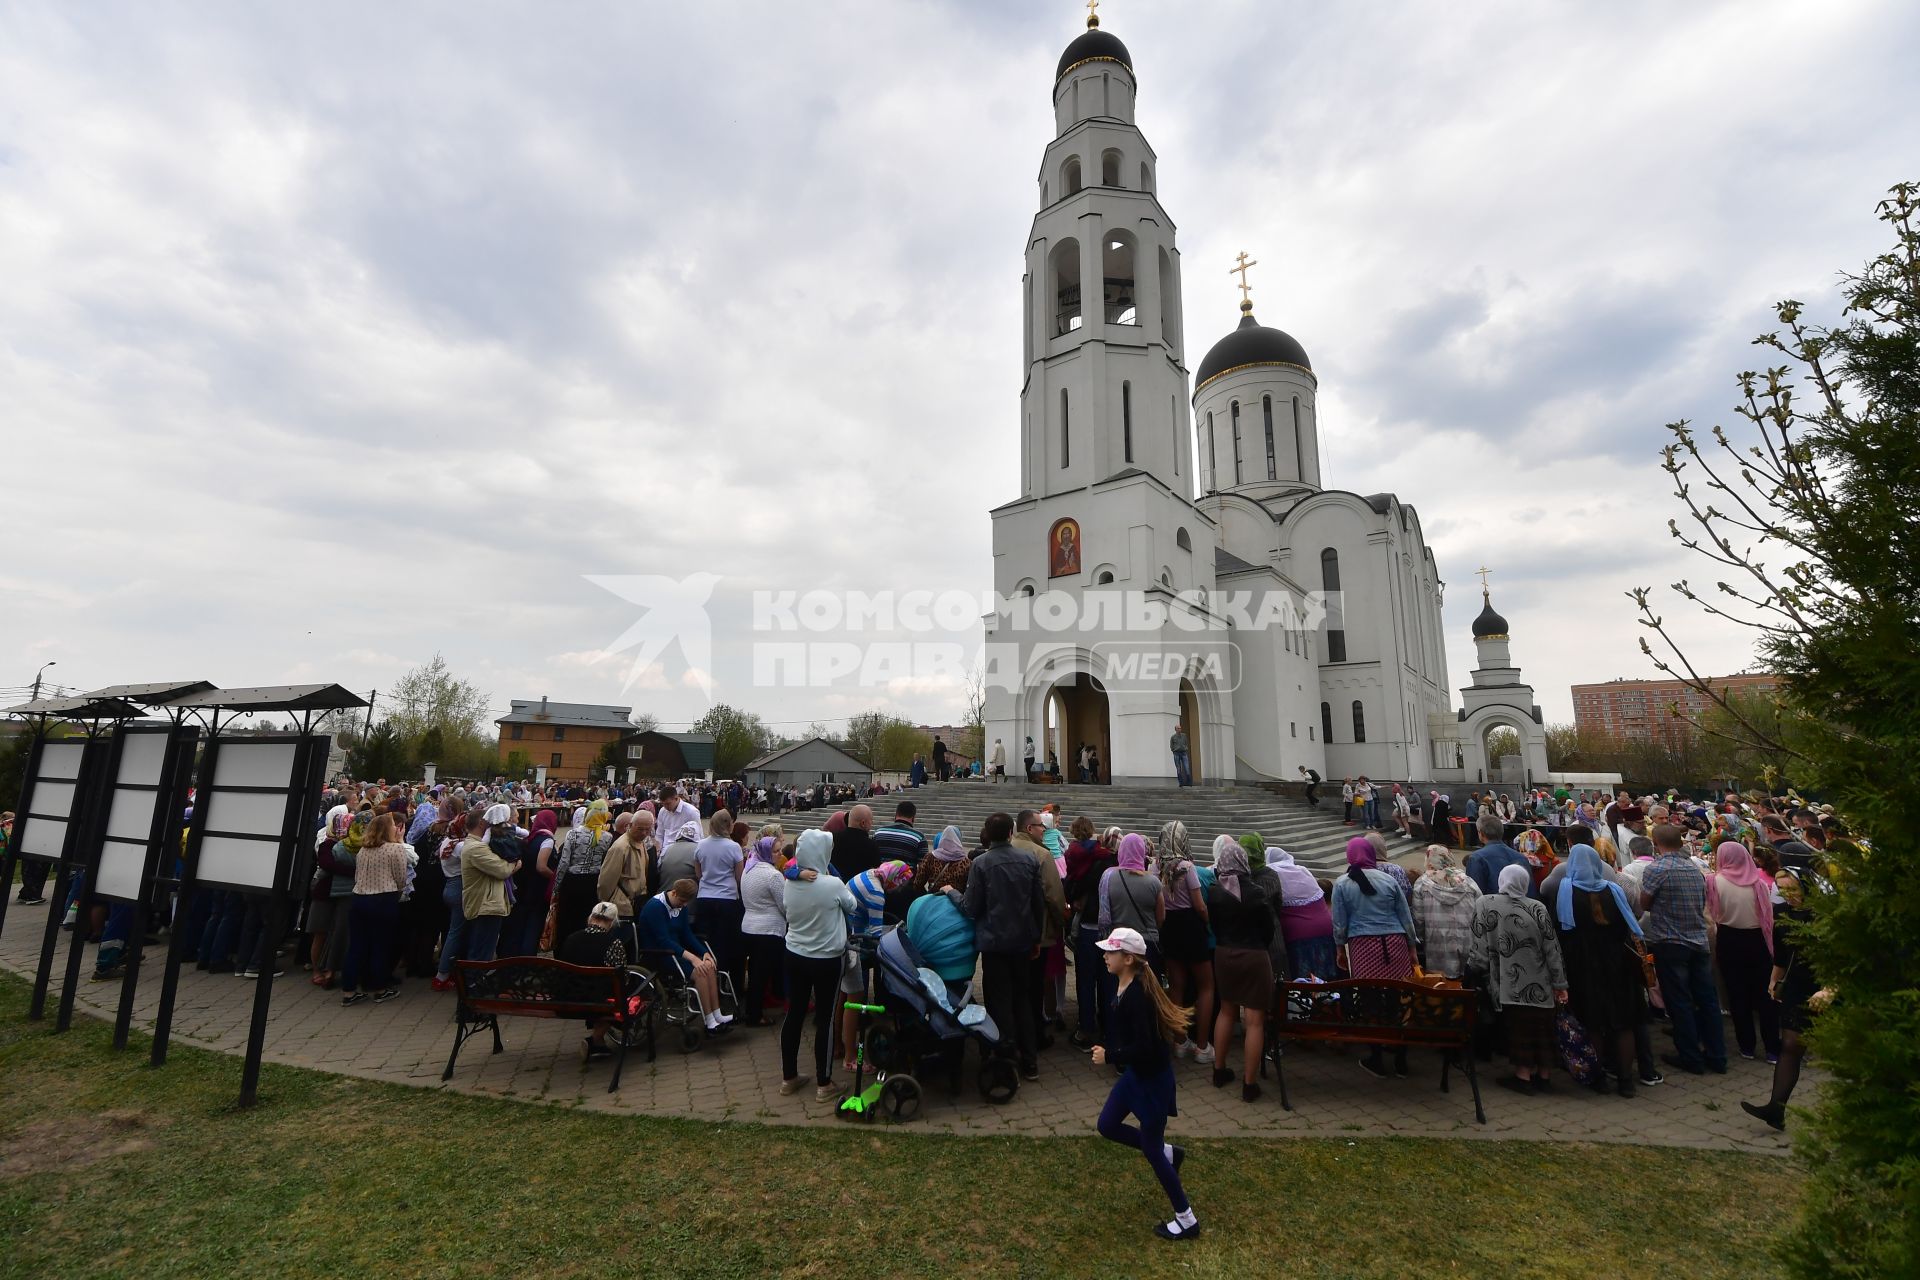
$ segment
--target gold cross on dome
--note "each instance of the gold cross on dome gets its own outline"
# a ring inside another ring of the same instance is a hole
[[[1088,27],[1098,27],[1098,22],[1097,9],[1101,0],[1087,0],[1088,18]]]
[[[1483,588],[1483,596],[1489,592],[1489,581],[1491,570],[1487,567],[1483,566],[1474,572],[1482,578]]]
[[[1238,274],[1240,278],[1239,287],[1243,294],[1243,308],[1250,307],[1250,285],[1247,279],[1247,272],[1250,267],[1258,265],[1257,260],[1249,259],[1245,251],[1241,251],[1238,255],[1236,265],[1229,269],[1229,274]]]

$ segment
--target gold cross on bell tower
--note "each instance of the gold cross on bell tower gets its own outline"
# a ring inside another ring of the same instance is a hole
[[[1098,28],[1099,20],[1096,11],[1101,0],[1087,0],[1088,17],[1087,24],[1088,28]]]
[[[1489,582],[1491,570],[1487,567],[1483,566],[1474,572],[1482,578],[1483,588],[1483,598],[1490,598]]]
[[[1250,287],[1247,278],[1247,272],[1250,267],[1258,265],[1257,260],[1250,259],[1245,251],[1240,251],[1234,266],[1229,269],[1229,274],[1237,274],[1240,278],[1239,286],[1244,296],[1240,307],[1243,312],[1251,312]]]

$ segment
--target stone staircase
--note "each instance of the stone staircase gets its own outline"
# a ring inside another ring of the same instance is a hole
[[[1252,831],[1293,854],[1299,864],[1319,874],[1334,875],[1345,870],[1345,843],[1357,830],[1341,823],[1338,789],[1315,810],[1299,799],[1262,786],[1167,788],[1079,785],[1038,785],[978,780],[928,784],[901,797],[885,796],[862,801],[874,810],[877,827],[890,820],[897,800],[910,797],[918,807],[916,826],[932,840],[947,823],[955,824],[971,847],[987,815],[1059,803],[1063,829],[1084,812],[1099,829],[1112,824],[1153,838],[1166,820],[1185,821],[1196,860],[1211,861],[1211,845],[1218,834],[1240,835]],[[788,832],[820,827],[838,810],[830,807],[780,815],[782,825]],[[757,827],[767,818],[749,813],[742,818]]]

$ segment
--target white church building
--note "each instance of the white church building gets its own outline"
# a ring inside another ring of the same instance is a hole
[[[1548,769],[1539,708],[1509,653],[1506,623],[1487,602],[1474,627],[1479,663],[1457,709],[1449,689],[1442,629],[1442,578],[1415,509],[1388,492],[1364,495],[1323,487],[1316,375],[1300,341],[1255,319],[1241,254],[1242,316],[1190,369],[1175,226],[1155,193],[1158,158],[1135,122],[1136,80],[1128,48],[1093,19],[1060,57],[1053,92],[1056,130],[1039,167],[1036,213],[1025,251],[1020,497],[992,510],[995,590],[1011,604],[988,617],[987,741],[1002,740],[1013,772],[1030,737],[1041,763],[1052,753],[1071,782],[1086,745],[1097,755],[1101,782],[1172,785],[1176,771],[1168,743],[1177,728],[1187,734],[1195,782],[1298,781],[1302,765],[1334,781],[1346,776],[1469,784],[1543,779]],[[1488,761],[1486,738],[1501,727],[1520,735],[1520,760]]]

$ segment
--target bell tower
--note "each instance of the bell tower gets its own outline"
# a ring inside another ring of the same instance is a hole
[[[1021,492],[1036,499],[1081,489],[1131,468],[1147,473],[1185,500],[1195,492],[1181,325],[1180,268],[1173,225],[1156,196],[1157,157],[1134,122],[1136,85],[1130,54],[1120,40],[1100,28],[1097,12],[1059,59],[1053,91],[1057,134],[1045,149],[1037,184],[1039,204],[1025,253]]]

